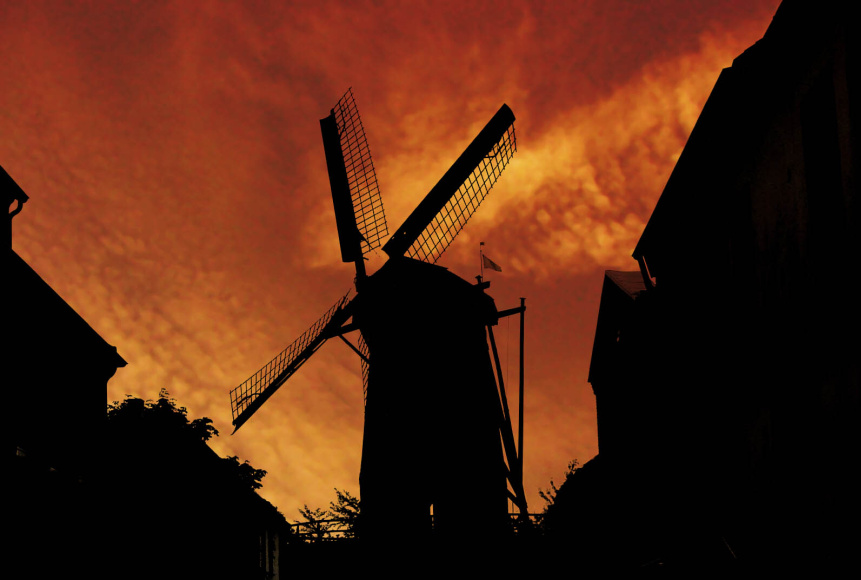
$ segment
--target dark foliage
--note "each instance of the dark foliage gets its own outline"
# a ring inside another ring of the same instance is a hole
[[[109,447],[113,447],[114,460],[126,455],[128,459],[141,460],[145,457],[158,461],[163,465],[180,462],[193,457],[197,448],[201,452],[204,444],[219,433],[208,417],[189,420],[186,408],[179,406],[166,390],[162,388],[156,401],[130,397],[107,406],[107,430]],[[246,461],[241,463],[236,455],[218,459],[220,476],[252,490],[261,489],[265,470],[255,468]],[[157,453],[159,458],[152,457],[152,453]],[[189,457],[183,457],[183,453],[187,453]]]
[[[348,491],[341,491],[335,488],[336,496],[336,501],[330,503],[330,513],[341,521],[344,529],[344,536],[348,538],[357,538],[360,534],[360,500]]]
[[[569,462],[562,484],[558,488],[557,486],[551,477],[549,488],[545,490],[539,490],[539,495],[546,504],[542,516],[546,515],[548,512],[553,513],[558,495],[560,491],[560,487],[565,485],[568,481],[580,467],[579,464],[579,460],[575,459]]]
[[[108,406],[104,452],[104,499],[107,510],[105,519],[109,533],[105,543],[113,565],[134,571],[143,577],[170,572],[172,577],[258,577],[261,573],[261,537],[286,538],[290,529],[279,512],[255,493],[266,473],[235,457],[220,458],[206,443],[219,434],[208,418],[190,420],[186,411],[163,389],[155,401],[131,397]]]
[[[298,523],[301,531],[307,541],[316,542],[341,538],[354,539],[360,537],[360,501],[348,491],[342,491],[335,488],[336,500],[330,503],[329,509],[317,508],[309,508],[306,503],[299,511],[304,520]]]
[[[186,407],[178,407],[175,399],[171,398],[166,389],[162,389],[156,401],[142,399],[129,396],[121,402],[115,401],[107,406],[107,416],[109,431],[113,430],[126,433],[136,430],[155,430],[171,436],[203,441],[207,441],[212,437],[218,435],[218,431],[213,427],[211,419],[205,417],[189,421]]]

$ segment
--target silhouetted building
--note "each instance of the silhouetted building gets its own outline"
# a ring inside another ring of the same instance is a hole
[[[848,3],[785,0],[764,36],[722,72],[634,252],[640,272],[606,272],[589,378],[596,396],[602,469],[607,480],[607,514],[627,535],[629,553],[641,550],[667,561],[709,563],[732,561],[753,565],[831,567],[857,563],[861,443],[859,401],[859,307],[852,273],[859,261],[858,189],[861,73],[858,18],[850,17]]]
[[[6,224],[9,243],[3,253],[4,341],[3,385],[7,403],[7,467],[11,486],[7,489],[4,521],[13,538],[10,547],[15,569],[39,578],[85,571],[125,578],[178,577],[279,578],[282,549],[290,528],[279,511],[236,478],[227,460],[218,457],[203,441],[182,441],[136,425],[123,436],[113,432],[106,436],[107,381],[127,362],[11,248],[11,223],[29,197],[0,167],[0,192],[10,210]]]
[[[11,248],[11,222],[28,197],[0,167],[0,186],[8,206],[15,202],[15,210],[8,216],[9,244],[4,253],[4,295],[6,307],[4,314],[5,354],[8,361],[3,370],[7,401],[16,453],[50,468],[80,475],[85,473],[93,460],[104,422],[104,407],[107,396],[107,382],[126,361]]]
[[[86,547],[94,542],[99,502],[98,477],[107,393],[107,382],[126,361],[10,247],[12,218],[20,212],[28,197],[7,173],[0,167],[0,191],[7,207],[12,208],[4,225],[7,244],[3,251],[4,345],[3,383],[7,414],[6,463],[12,485],[6,497],[9,503],[6,522],[14,538],[12,551],[23,561],[44,573],[49,569],[71,569],[73,561],[83,562]]]

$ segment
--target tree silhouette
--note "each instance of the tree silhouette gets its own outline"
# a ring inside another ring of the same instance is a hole
[[[340,519],[344,532],[344,537],[349,538],[356,538],[360,536],[360,500],[348,491],[341,491],[335,488],[336,496],[336,501],[330,503],[330,512],[334,518]]]
[[[240,464],[237,456],[227,456],[223,461],[229,472],[239,481],[251,489],[256,490],[262,488],[262,478],[268,473],[263,469],[255,469],[247,460]]]
[[[305,537],[314,543],[328,539],[334,539],[336,533],[339,538],[355,539],[360,536],[360,501],[348,491],[341,491],[335,487],[336,499],[330,503],[329,509],[318,508],[312,509],[306,504],[298,510],[305,520],[299,524],[306,530]]]
[[[333,526],[332,516],[330,512],[321,508],[309,508],[307,504],[298,510],[305,520],[302,524],[305,529],[303,536],[313,542],[318,542],[326,540],[330,531]]]
[[[286,540],[290,528],[277,509],[256,494],[267,472],[233,456],[220,458],[206,443],[218,433],[209,418],[189,419],[186,408],[180,406],[163,388],[155,401],[131,397],[108,405],[103,466],[105,470],[104,497],[106,507],[107,551],[116,566],[127,568],[131,565],[143,577],[167,573],[172,577],[257,577],[262,573],[261,538],[273,541]]]
[[[156,430],[178,437],[207,442],[211,437],[219,435],[214,427],[211,419],[205,417],[189,421],[186,407],[178,407],[175,399],[171,398],[166,389],[160,389],[158,400],[154,401],[128,396],[121,402],[115,401],[107,407],[108,431],[128,434],[135,430]]]
[[[549,487],[543,490],[539,489],[539,495],[545,503],[544,510],[536,517],[537,529],[538,533],[545,537],[552,538],[559,536],[560,527],[567,529],[572,526],[576,526],[575,515],[572,505],[576,499],[571,496],[576,494],[572,491],[574,476],[582,467],[577,459],[572,459],[568,464],[561,484],[557,485],[554,479],[550,478]]]
[[[219,434],[208,417],[189,420],[186,408],[179,406],[166,389],[161,389],[158,398],[154,401],[129,396],[121,402],[116,401],[107,406],[107,439],[109,447],[113,447],[114,460],[124,456],[137,461],[147,458],[163,465],[170,464],[172,459],[182,463],[195,454],[195,449]],[[218,459],[222,477],[254,491],[261,488],[265,470],[255,468],[246,461],[241,463],[236,455]]]
[[[558,488],[551,477],[549,489],[543,490],[539,490],[539,495],[546,503],[544,510],[542,515],[546,515],[548,511],[552,512],[558,496],[560,489],[579,468],[579,460],[575,459],[569,462],[565,475],[565,477],[561,485]]]

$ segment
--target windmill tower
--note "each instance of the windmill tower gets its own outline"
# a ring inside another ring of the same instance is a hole
[[[436,535],[455,539],[460,533],[498,534],[507,527],[509,498],[525,517],[527,508],[522,482],[522,464],[514,439],[498,363],[491,329],[501,315],[523,313],[524,306],[498,313],[492,298],[483,292],[490,283],[471,284],[435,263],[494,185],[516,150],[513,112],[504,104],[383,247],[389,259],[371,276],[365,271],[364,254],[379,247],[388,230],[372,162],[352,92],[348,91],[325,118],[320,121],[343,261],[356,264],[356,296],[347,294],[291,345],[231,393],[233,424],[238,430],[285,381],[329,338],[340,337],[361,357],[365,390],[365,422],[360,480],[364,537],[372,539],[393,533],[416,538],[429,532],[432,508]],[[357,346],[345,336],[358,330]],[[460,521],[469,513],[468,526]]]

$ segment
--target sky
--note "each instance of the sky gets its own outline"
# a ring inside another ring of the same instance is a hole
[[[636,270],[631,254],[720,70],[764,34],[779,0],[591,0],[560,2],[379,2],[33,2],[0,4],[0,163],[31,198],[13,222],[13,248],[129,363],[108,382],[106,404],[129,395],[154,400],[164,388],[193,418],[209,416],[220,433],[209,445],[267,471],[261,493],[293,522],[302,506],[327,507],[336,488],[357,494],[364,417],[360,361],[344,343],[330,340],[233,436],[228,393],[305,331],[352,286],[354,266],[341,262],[318,121],[351,86],[371,149],[390,231],[394,231],[504,102],[516,115],[517,153],[493,190],[438,263],[470,281],[479,273],[479,242],[503,271],[487,274],[498,309],[514,307],[526,297],[524,483],[532,512],[544,508],[537,492],[562,479],[571,459],[584,463],[598,452],[595,400],[587,379],[604,269]],[[518,321],[505,319],[496,330],[511,399],[517,375]],[[379,250],[369,261],[371,272],[386,258]]]

